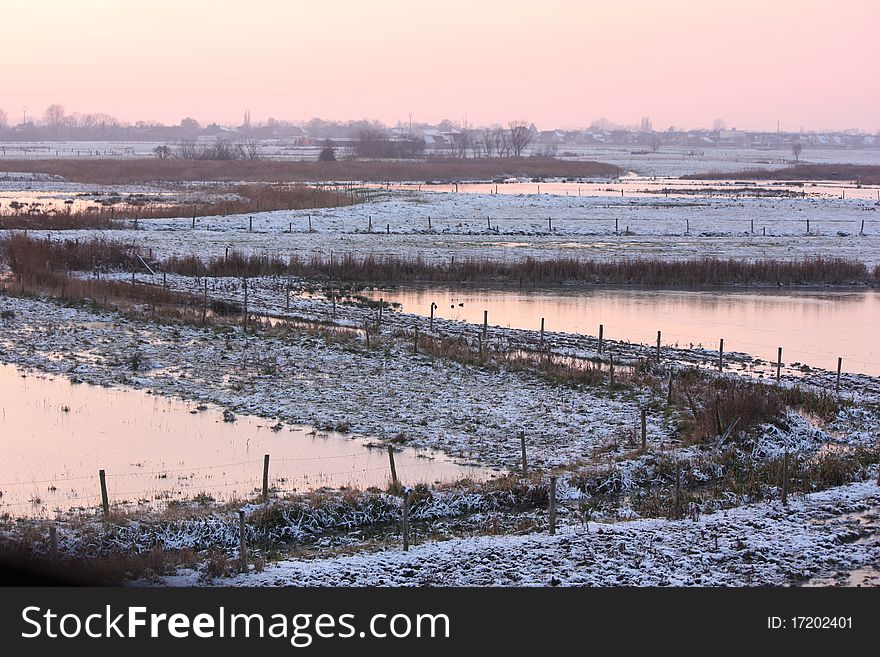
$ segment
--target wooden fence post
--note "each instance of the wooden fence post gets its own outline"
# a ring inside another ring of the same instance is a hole
[[[657,331],[656,354],[656,360],[659,365],[661,358],[660,352],[661,348],[661,331]]]
[[[53,522],[49,527],[50,549],[50,558],[53,563],[56,563],[58,560],[58,549],[57,532],[56,527]]]
[[[265,453],[264,457],[263,470],[262,491],[262,495],[263,501],[268,501],[268,494],[269,490],[268,486],[269,480],[269,469],[270,455]]]
[[[484,339],[485,338],[487,337],[487,332],[488,314],[488,310],[484,310],[484,318],[482,335]]]
[[[779,383],[781,378],[781,366],[782,362],[783,348],[780,346],[778,350],[777,369],[776,378],[777,383]]]
[[[246,535],[245,512],[243,509],[239,509],[239,514],[240,551],[239,568],[242,573],[247,572],[247,554]]]
[[[724,341],[721,337],[719,345],[719,353],[718,366],[719,372],[723,372],[723,365],[724,345]]]
[[[99,476],[101,491],[103,516],[106,521],[109,517],[109,504],[106,483],[105,469],[99,469]]]
[[[204,285],[202,307],[202,325],[204,326],[206,322],[207,307],[208,305],[207,301],[208,289],[208,282],[206,276],[204,280]]]
[[[642,407],[641,412],[641,439],[642,449],[645,450],[646,448],[646,440],[647,436],[646,425],[646,409]]]
[[[399,486],[394,457],[393,446],[389,445],[388,450],[392,480],[392,485],[395,491]]]
[[[715,399],[715,404],[716,426],[718,436],[724,436],[725,428],[721,412],[721,396],[720,392],[716,392]]]
[[[600,323],[599,327],[598,340],[598,353],[602,354],[603,348],[603,343],[604,325]]]
[[[674,500],[674,519],[679,520],[681,517],[681,471],[677,459],[675,462],[675,477]]]
[[[402,516],[403,532],[403,550],[408,552],[409,546],[409,494],[410,494],[409,490],[404,490],[403,493]]]
[[[248,321],[248,287],[247,278],[243,278],[243,327],[244,331],[247,331]]]
[[[525,432],[520,432],[520,436],[522,461],[522,474],[524,477],[527,476],[527,452],[526,447]]]
[[[836,379],[836,393],[839,394],[840,390],[840,384],[842,364],[842,357],[839,357],[838,359]]]
[[[540,337],[540,341],[543,345],[544,340],[545,324],[545,318],[542,317],[541,320]]]
[[[787,506],[787,502],[789,478],[789,454],[787,446],[784,454],[783,465],[782,482],[781,501],[783,506]]]
[[[549,506],[549,531],[550,535],[554,535],[556,530],[556,498],[557,476],[551,476],[550,479]]]
[[[429,330],[433,332],[434,320],[434,312],[436,305],[432,300],[430,307],[430,319]]]
[[[613,354],[609,354],[609,377],[610,375],[609,385],[613,387],[614,383],[614,361]]]

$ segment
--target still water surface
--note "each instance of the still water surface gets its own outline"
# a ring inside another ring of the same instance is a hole
[[[287,425],[274,431],[275,421],[239,415],[235,422],[225,422],[217,406],[197,411],[197,404],[130,389],[105,388],[21,372],[11,366],[0,364],[0,512],[15,515],[49,515],[55,509],[100,505],[99,469],[106,469],[110,502],[145,500],[153,504],[171,499],[190,498],[204,491],[218,500],[252,497],[262,484],[263,454],[270,454],[270,486],[283,490],[307,490],[325,486],[385,486],[390,479],[388,453],[383,449],[368,449],[364,440]],[[491,471],[457,465],[439,453],[405,449],[395,453],[396,468],[403,483],[450,481],[467,476],[481,480],[491,475]]]
[[[428,317],[432,301],[438,305],[434,316],[482,325],[484,310],[488,310],[488,325],[539,331],[543,316],[546,330],[597,335],[599,323],[604,325],[605,338],[654,345],[658,329],[666,346],[718,348],[720,338],[724,338],[725,352],[739,351],[775,363],[778,346],[784,347],[783,363],[797,362],[835,371],[838,357],[843,357],[843,371],[880,376],[880,293],[869,290],[848,291],[710,290],[597,289],[528,291],[502,289],[434,288],[370,291],[368,296],[402,304],[401,311]]]

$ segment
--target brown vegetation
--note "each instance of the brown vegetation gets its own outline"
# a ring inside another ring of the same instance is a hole
[[[361,197],[356,193],[347,189],[334,190],[322,189],[306,185],[240,184],[221,189],[212,189],[211,194],[228,195],[226,199],[197,201],[191,203],[119,204],[82,210],[10,212],[0,215],[0,229],[64,230],[75,229],[108,229],[125,227],[123,220],[137,220],[197,216],[219,216],[273,211],[345,206],[359,202]]]
[[[0,251],[12,271],[18,276],[34,276],[52,272],[121,269],[130,269],[138,264],[135,248],[122,242],[97,238],[88,241],[36,239],[21,233],[14,233],[0,240]]]
[[[303,182],[334,181],[374,181],[482,180],[516,176],[533,177],[617,177],[621,172],[617,166],[597,162],[571,161],[535,157],[531,158],[480,158],[470,159],[434,158],[417,161],[374,161],[298,162],[263,160],[241,160],[219,161],[172,159],[0,160],[0,172],[24,172],[57,175],[74,182],[102,184],[127,184],[160,181]]]
[[[176,257],[162,262],[162,269],[186,275],[242,276],[279,275],[367,284],[442,283],[506,283],[536,285],[550,285],[570,283],[596,284],[706,286],[731,285],[842,285],[876,283],[877,269],[872,276],[862,262],[834,258],[813,257],[797,261],[758,260],[754,261],[708,258],[674,261],[654,259],[631,259],[612,261],[583,260],[571,258],[540,260],[529,258],[517,261],[500,261],[481,259],[429,262],[420,255],[412,258],[389,255],[358,256],[349,253],[329,259],[318,255],[307,257],[294,255],[286,262],[278,256],[248,255],[234,252],[227,256],[204,261],[196,256]]]

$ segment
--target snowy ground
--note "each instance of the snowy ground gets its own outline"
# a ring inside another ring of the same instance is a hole
[[[585,461],[609,442],[636,429],[644,399],[631,392],[610,393],[601,388],[562,387],[534,374],[471,366],[411,353],[407,343],[388,340],[381,349],[364,349],[361,336],[333,341],[308,331],[279,335],[245,335],[241,331],[166,325],[95,309],[72,308],[46,301],[0,296],[0,309],[15,312],[0,332],[0,360],[98,384],[131,386],[217,404],[235,411],[325,428],[347,425],[354,434],[385,440],[403,434],[407,445],[442,450],[461,462],[509,468],[520,462],[519,432],[526,432],[533,466],[560,466]],[[345,208],[256,214],[249,232],[249,216],[200,217],[194,230],[190,218],[142,221],[136,230],[57,232],[52,238],[84,239],[98,235],[132,241],[157,259],[175,255],[222,255],[227,247],[258,253],[387,253],[445,259],[453,257],[685,257],[706,256],[789,259],[815,255],[848,257],[880,265],[880,206],[877,201],[821,198],[638,198],[426,193],[399,193],[378,202]],[[773,503],[744,507],[685,521],[642,520],[584,527],[566,513],[559,534],[464,538],[420,545],[407,554],[391,551],[307,562],[290,560],[234,581],[243,585],[422,584],[449,585],[513,585],[586,584],[691,585],[790,584],[812,575],[859,568],[880,561],[876,511],[879,490],[873,483],[860,483],[794,500],[789,514]],[[873,411],[859,409],[826,428],[813,427],[809,418],[792,418],[791,434],[808,438],[812,448],[822,442],[868,444],[877,436]],[[258,279],[251,281],[250,310],[285,316],[283,280]],[[588,358],[597,356],[593,337],[548,332],[555,353]],[[507,348],[534,349],[538,332],[493,328],[490,340]],[[295,297],[289,315],[325,321],[331,315],[328,301]],[[875,377],[844,377],[844,394],[876,400],[880,385]],[[668,443],[674,429],[667,418],[652,413],[647,428],[649,449]],[[388,312],[384,332],[426,330],[426,319]],[[702,364],[713,359],[710,351],[663,348],[663,360]],[[211,297],[240,301],[242,291],[237,281],[212,280]],[[339,306],[339,323],[359,327],[372,310]],[[621,364],[644,355],[646,347],[614,343]],[[438,321],[436,330],[475,337],[475,328]],[[751,367],[748,356],[730,353],[728,362],[735,371]],[[801,379],[827,388],[831,373],[816,371]],[[199,282],[169,275],[170,287],[193,290]],[[182,574],[168,584],[193,584],[195,575]],[[134,353],[143,365],[134,372],[128,362]]]
[[[873,481],[833,489],[791,502],[788,511],[777,503],[760,504],[719,512],[690,521],[642,520],[612,524],[568,522],[556,535],[492,536],[456,539],[419,545],[407,552],[393,550],[311,561],[289,560],[267,566],[264,571],[216,581],[222,585],[261,586],[695,586],[791,585],[803,582],[813,576],[864,568],[876,571],[880,565],[880,524],[877,519],[880,489]],[[195,572],[162,579],[164,585],[193,585],[199,580]]]
[[[401,192],[386,200],[346,207],[306,211],[283,211],[220,217],[199,217],[193,230],[191,218],[140,221],[137,229],[107,231],[104,236],[128,240],[159,257],[196,253],[205,256],[223,255],[228,247],[247,252],[271,253],[281,255],[321,253],[394,254],[447,261],[450,257],[503,259],[573,257],[604,259],[643,257],[681,258],[724,257],[795,259],[817,255],[861,260],[872,267],[880,263],[880,202],[872,200],[815,198],[672,198],[580,197],[556,195],[504,195]],[[86,238],[95,234],[89,231],[65,231],[59,238]],[[248,230],[253,216],[253,231]]]
[[[791,165],[793,158],[791,149],[709,148],[662,147],[657,153],[633,154],[640,147],[602,146],[579,146],[571,147],[563,145],[558,148],[558,155],[566,159],[565,152],[572,152],[577,159],[595,160],[619,166],[625,170],[653,176],[678,176],[709,172],[737,172],[750,169],[776,169]],[[880,164],[880,149],[867,149],[861,150],[808,148],[803,151],[800,162],[811,164],[832,163]]]
[[[99,384],[128,385],[199,401],[213,402],[237,412],[279,418],[288,422],[331,429],[346,423],[353,433],[386,439],[404,433],[408,446],[437,448],[460,460],[496,466],[515,465],[520,454],[519,431],[527,432],[534,465],[562,464],[585,455],[611,435],[633,427],[638,420],[638,400],[609,398],[592,392],[563,390],[531,374],[483,369],[410,353],[399,347],[369,351],[324,341],[321,337],[293,333],[289,340],[249,337],[237,331],[219,335],[210,329],[180,327],[175,329],[147,322],[124,320],[110,314],[61,307],[51,303],[0,297],[0,307],[17,313],[11,328],[0,333],[0,356],[2,360]],[[137,349],[147,366],[133,373],[124,360]],[[659,442],[668,430],[652,419],[649,428],[650,442]],[[268,368],[277,369],[277,375],[264,374]]]

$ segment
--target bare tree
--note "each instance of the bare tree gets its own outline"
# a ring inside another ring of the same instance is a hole
[[[455,137],[453,145],[453,151],[455,158],[464,159],[467,157],[467,151],[473,146],[473,138],[470,130],[465,124]]]
[[[497,137],[497,131],[494,129],[488,128],[483,131],[483,136],[482,140],[483,144],[483,149],[486,157],[490,158],[496,155],[500,155],[500,143]]]
[[[803,144],[799,139],[795,139],[791,144],[791,150],[796,159],[796,162],[799,162],[799,157],[803,149]]]
[[[261,149],[259,140],[251,138],[249,139],[245,139],[239,146],[242,152],[243,159],[250,160],[257,160],[261,159]]]
[[[510,153],[510,141],[508,131],[501,127],[497,127],[492,132],[496,150],[499,157],[508,157]]]
[[[198,147],[196,141],[192,139],[183,139],[177,146],[177,151],[176,155],[179,159],[190,160],[198,159],[199,153]]]
[[[521,121],[512,121],[508,124],[509,130],[508,136],[510,145],[510,151],[513,157],[521,157],[524,150],[532,140],[532,137],[528,122]]]
[[[56,103],[49,106],[44,113],[44,122],[52,131],[53,136],[56,138],[59,136],[59,132],[65,121],[65,108],[61,105]]]
[[[655,153],[659,151],[662,141],[660,135],[656,133],[652,133],[648,139],[648,144],[651,149]]]

